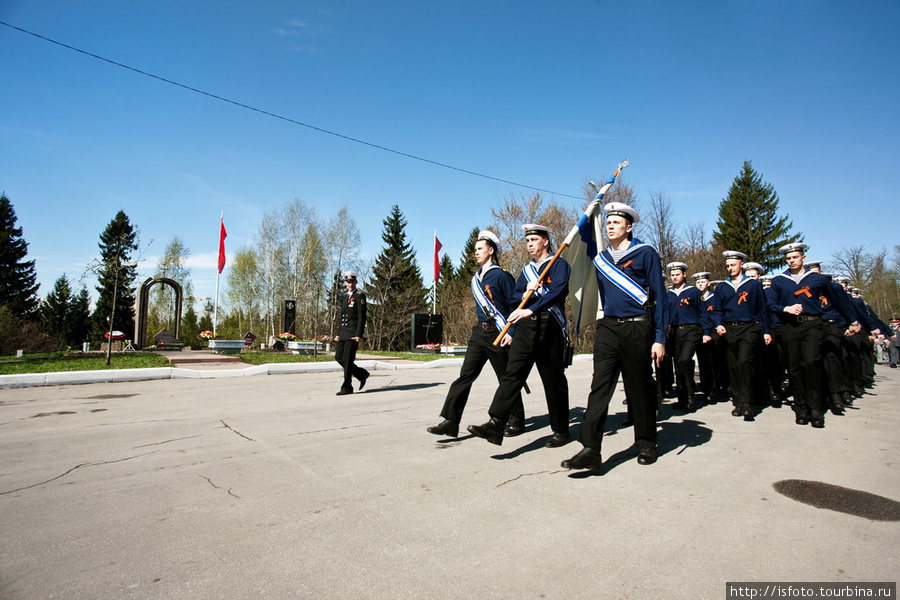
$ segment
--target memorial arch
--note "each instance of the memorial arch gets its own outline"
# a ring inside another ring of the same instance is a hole
[[[134,344],[137,349],[142,349],[145,340],[149,313],[149,295],[151,287],[156,284],[164,284],[169,286],[175,291],[175,326],[174,337],[180,339],[181,322],[183,299],[183,290],[181,285],[175,280],[168,278],[156,278],[150,277],[144,281],[140,287],[137,299],[135,329]]]

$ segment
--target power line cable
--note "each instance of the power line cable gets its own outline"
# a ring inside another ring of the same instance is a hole
[[[107,63],[162,82],[223,102],[296,125],[359,144],[425,163],[482,178],[518,187],[569,198],[583,200],[582,197],[551,191],[462,168],[401,151],[336,132],[287,117],[215,94],[121,63],[2,21],[1,25],[42,40]]]

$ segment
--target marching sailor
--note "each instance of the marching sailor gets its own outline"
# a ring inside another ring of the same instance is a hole
[[[579,440],[584,447],[579,453],[560,464],[563,468],[599,470],[602,466],[601,444],[610,402],[621,373],[634,424],[634,438],[638,451],[638,464],[649,465],[657,461],[657,410],[659,399],[656,393],[652,372],[653,361],[658,365],[665,354],[666,331],[669,324],[669,310],[660,257],[654,248],[633,237],[633,228],[640,218],[633,208],[621,202],[611,202],[604,207],[609,245],[595,257],[594,262],[604,317],[598,320],[593,351],[593,373],[587,406],[579,433]]]
[[[507,340],[501,342],[509,345],[509,357],[507,369],[494,396],[489,410],[490,420],[482,425],[472,425],[467,428],[469,432],[494,444],[502,444],[505,427],[532,367],[536,365],[543,384],[553,434],[544,446],[550,448],[562,446],[571,441],[569,430],[569,392],[565,369],[568,365],[568,330],[564,311],[571,266],[558,256],[539,285],[540,276],[552,257],[548,227],[536,224],[522,225],[525,235],[526,248],[532,260],[524,266],[512,296],[512,305],[518,306],[529,289],[532,293],[524,308],[517,308],[510,313],[508,321],[516,325],[516,332],[511,342]]]
[[[441,414],[444,420],[440,423],[427,429],[429,433],[454,437],[458,435],[459,424],[473,384],[481,372],[486,362],[490,361],[499,381],[506,371],[508,360],[508,345],[512,339],[512,334],[506,333],[502,347],[493,345],[496,335],[505,328],[511,308],[511,299],[515,285],[515,279],[497,263],[500,241],[492,231],[479,231],[473,254],[478,268],[472,279],[471,286],[475,301],[475,313],[478,320],[472,331],[459,377],[450,386]],[[523,433],[525,418],[521,392],[513,398],[509,427],[504,434],[509,437]]]

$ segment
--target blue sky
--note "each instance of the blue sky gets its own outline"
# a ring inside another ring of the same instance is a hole
[[[579,205],[583,181],[607,176],[624,157],[632,161],[624,176],[642,198],[662,190],[673,200],[677,219],[714,228],[718,205],[746,158],[780,194],[782,210],[810,245],[809,257],[826,260],[839,249],[862,245],[872,251],[897,244],[895,178],[899,162],[900,1],[759,0],[755,1],[547,0],[424,2],[402,1],[154,1],[2,0],[0,21],[179,83],[300,122],[441,163],[554,192],[559,200]],[[213,296],[219,213],[225,211],[229,253],[251,241],[264,212],[300,197],[327,219],[345,202],[358,220],[366,255],[378,254],[383,220],[397,203],[408,220],[407,231],[427,279],[434,231],[455,261],[472,226],[485,226],[500,198],[530,190],[399,156],[209,98],[0,26],[0,187],[13,202],[45,295],[63,272],[77,279],[97,253],[98,235],[121,208],[140,229],[143,241],[153,240],[140,271],[151,276],[158,255],[175,235],[189,246],[196,296]]]

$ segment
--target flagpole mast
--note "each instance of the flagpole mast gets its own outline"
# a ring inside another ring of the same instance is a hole
[[[432,290],[433,302],[432,315],[436,314],[437,291],[436,288],[439,275],[438,276],[439,271],[437,271],[438,265],[438,240],[436,236],[436,230],[434,230],[434,264],[435,270],[433,278]]]
[[[218,309],[219,285],[219,280],[221,272],[221,264],[217,264],[217,269],[216,284],[214,306],[213,333],[215,334],[217,329]],[[220,217],[220,256],[222,248],[221,249],[222,242],[221,233],[224,221],[224,211],[222,211]]]
[[[617,169],[614,173],[609,181],[598,191],[595,197],[588,206],[580,219],[573,227],[563,242],[552,257],[547,263],[540,275],[536,285],[540,286],[555,262],[561,254],[572,242],[579,233],[580,226],[588,220],[599,205],[600,200],[615,182],[621,171],[629,165],[629,161],[627,159],[620,162]],[[508,322],[493,343],[494,346],[499,345],[501,341],[513,324]],[[533,293],[533,289],[527,291],[524,295],[517,309],[522,309],[525,305]]]

